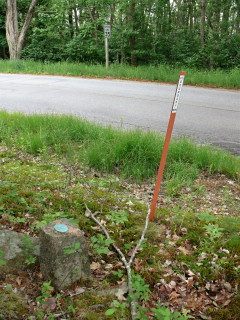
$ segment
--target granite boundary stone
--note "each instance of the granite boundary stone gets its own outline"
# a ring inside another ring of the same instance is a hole
[[[28,267],[25,262],[26,256],[23,251],[23,244],[22,240],[26,234],[20,233],[10,230],[0,230],[0,251],[4,252],[2,258],[6,263],[0,267],[0,274],[7,273],[16,273],[24,270]],[[32,255],[39,259],[40,247],[39,238],[35,237],[28,237],[31,241],[31,245],[33,246],[33,250]]]
[[[83,231],[82,231],[67,219],[60,219],[41,227],[40,236],[40,265],[43,278],[51,282],[54,287],[61,290],[62,289],[69,286],[80,279],[86,279],[90,277],[90,266],[87,246]],[[65,254],[66,248],[73,248],[76,243],[80,243],[80,247],[77,251],[70,254]],[[59,224],[67,226],[68,230],[65,232],[60,232],[54,229],[54,226]]]

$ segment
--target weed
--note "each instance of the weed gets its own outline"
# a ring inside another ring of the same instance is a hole
[[[51,294],[54,289],[51,285],[51,281],[48,282],[44,282],[42,286],[41,292],[42,294],[36,298],[36,301],[40,303],[42,305],[46,303],[47,302],[47,298],[49,298],[53,295]]]
[[[130,299],[134,299],[140,301],[147,301],[149,300],[150,292],[149,285],[145,283],[145,281],[141,276],[140,274],[135,274],[133,270],[132,272],[133,290],[133,297],[130,296]]]
[[[167,307],[161,306],[159,303],[157,308],[153,308],[151,309],[154,313],[154,319],[165,320],[185,320],[193,318],[192,316],[188,315],[189,311],[184,309],[183,307],[182,311],[182,314],[176,311],[177,312],[171,313],[171,312]]]
[[[208,238],[207,243],[208,241],[213,242],[217,239],[222,235],[222,231],[225,229],[219,227],[218,225],[210,224],[209,224],[204,227],[204,229],[205,229],[208,236]]]
[[[51,285],[51,281],[47,282],[44,282],[42,286],[41,293],[41,295],[36,298],[36,302],[40,304],[39,309],[35,314],[35,317],[36,315],[37,319],[42,320],[46,318],[47,315],[47,319],[52,320],[57,318],[57,316],[53,314],[51,314],[51,310],[48,307],[49,300],[52,296],[52,293],[54,289]],[[58,295],[56,298],[56,300],[60,298],[62,296]],[[55,303],[55,298],[54,300],[54,305]]]
[[[113,211],[108,215],[106,216],[113,222],[118,225],[121,224],[123,224],[128,221],[128,213],[124,211]]]
[[[127,307],[125,303],[120,303],[116,300],[113,300],[113,308],[107,310],[105,313],[106,316],[110,316],[114,314],[117,310],[118,308],[123,316],[125,314],[125,310]]]
[[[71,304],[70,304],[67,309],[69,313],[75,315],[77,310],[77,308],[76,308]]]
[[[110,239],[108,239],[101,234],[98,234],[96,238],[96,236],[92,236],[91,239],[91,245],[94,250],[95,253],[100,255],[103,254],[107,254],[109,252],[109,248],[108,248],[114,241]]]
[[[122,278],[124,274],[122,270],[120,269],[116,270],[118,271],[113,271],[113,273],[116,277],[117,275],[117,278],[122,279]]]

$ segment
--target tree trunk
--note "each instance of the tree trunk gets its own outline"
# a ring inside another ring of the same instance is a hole
[[[2,47],[1,50],[1,55],[2,59],[6,59],[7,57],[5,47]]]
[[[19,33],[18,26],[17,7],[16,0],[7,0],[6,24],[6,36],[8,44],[10,57],[11,60],[15,60],[19,58],[18,53],[18,49],[17,49]]]
[[[114,3],[110,5],[111,14],[110,17],[110,25],[112,26],[115,20],[115,18],[116,4]]]
[[[74,14],[75,28],[77,35],[79,33],[79,29],[78,16],[77,6],[74,6],[73,11],[74,9]]]
[[[72,8],[69,8],[68,17],[69,27],[70,33],[70,37],[73,38],[74,36],[74,30],[73,19],[73,15]]]
[[[205,23],[206,7],[206,2],[205,0],[201,0],[201,17],[200,32],[201,44],[202,50],[205,46]]]
[[[33,16],[35,6],[36,6],[38,0],[31,0],[31,2],[27,13],[25,19],[23,26],[19,34],[18,19],[17,4],[17,0],[7,0],[6,26],[6,36],[8,44],[10,56],[11,61],[12,60],[16,60],[20,59],[21,51],[23,47],[27,32],[31,21]]]
[[[238,33],[240,28],[240,1],[238,0],[236,3],[236,9],[237,15],[235,21],[236,21],[235,24],[235,29],[236,33]]]
[[[188,0],[188,13],[189,27],[191,34],[193,31],[193,4],[192,0]]]
[[[136,28],[135,27],[136,23],[135,19],[136,19],[135,13],[136,7],[136,1],[133,1],[128,9],[127,14],[127,19],[129,23],[130,29],[132,33],[129,38],[129,43],[131,59],[131,65],[135,67],[137,64],[137,59],[136,55],[134,51],[136,46],[136,37],[135,32]]]
[[[229,27],[230,24],[228,23],[231,21],[229,21],[231,5],[231,1],[226,1],[223,5],[223,10],[222,23],[221,30],[222,36],[227,36],[229,33],[230,32]]]

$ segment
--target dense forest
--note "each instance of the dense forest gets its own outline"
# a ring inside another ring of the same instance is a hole
[[[0,0],[0,59],[17,59],[21,58],[45,61],[66,61],[104,63],[104,37],[103,26],[106,22],[111,25],[111,37],[109,41],[110,55],[110,62],[128,63],[134,66],[142,64],[160,64],[183,65],[200,68],[227,68],[239,67],[240,55],[240,37],[239,33],[240,19],[240,0]],[[20,45],[14,49],[17,53],[14,57],[12,45],[15,40]],[[12,32],[14,40],[9,40],[8,35]]]

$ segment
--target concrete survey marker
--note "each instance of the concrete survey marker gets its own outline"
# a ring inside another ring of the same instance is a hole
[[[46,225],[41,228],[40,237],[40,266],[44,279],[51,280],[52,284],[58,289],[62,289],[69,286],[81,278],[90,278],[90,268],[88,250],[83,232],[76,226],[66,219],[60,219]]]

